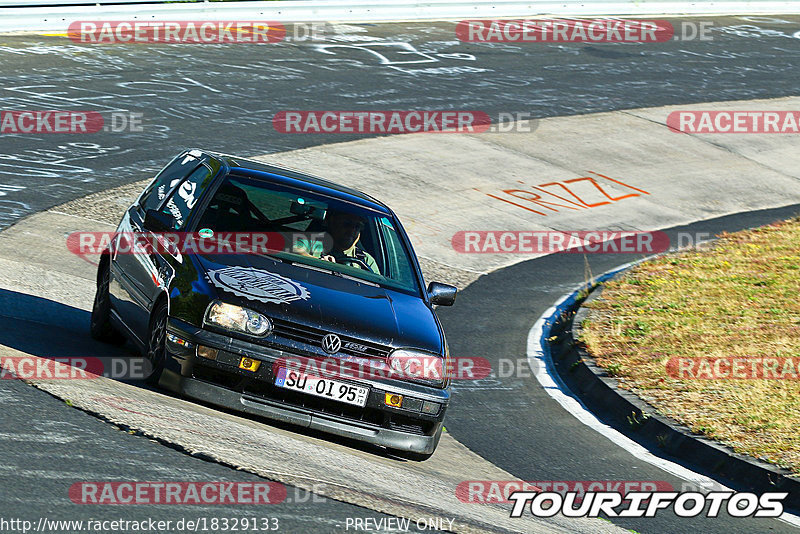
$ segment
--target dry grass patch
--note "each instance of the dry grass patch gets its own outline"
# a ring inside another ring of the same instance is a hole
[[[619,279],[607,284],[600,298],[589,304],[590,314],[584,324],[582,339],[598,364],[620,380],[620,386],[638,394],[660,412],[690,427],[693,431],[718,440],[738,451],[800,472],[800,370],[781,366],[783,379],[681,379],[666,371],[670,358],[744,358],[751,361],[768,357],[789,358],[795,365],[800,362],[800,218],[757,229],[722,235],[712,249],[671,254],[639,265]]]

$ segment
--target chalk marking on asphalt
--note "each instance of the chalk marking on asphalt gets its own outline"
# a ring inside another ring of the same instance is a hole
[[[573,302],[579,292],[590,287],[590,283],[584,283],[575,287],[573,291],[563,296],[542,314],[530,330],[527,339],[527,359],[537,380],[548,395],[556,401],[568,412],[582,423],[599,433],[616,445],[635,457],[679,478],[702,487],[718,487],[722,490],[733,491],[715,480],[673,462],[654,455],[647,449],[615,429],[600,421],[566,385],[555,370],[550,353],[545,340],[545,326],[549,326],[569,301]],[[636,264],[643,260],[622,265],[597,277],[596,282],[604,281]],[[778,519],[794,526],[800,527],[800,517],[785,511]]]

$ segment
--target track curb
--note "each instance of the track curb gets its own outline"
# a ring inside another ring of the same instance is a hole
[[[731,448],[698,436],[686,427],[669,418],[657,414],[656,409],[635,395],[619,388],[616,380],[595,364],[594,360],[578,341],[581,321],[586,312],[583,303],[597,298],[606,282],[649,258],[644,258],[602,274],[566,295],[553,307],[553,312],[545,320],[541,341],[544,357],[567,387],[597,416],[611,426],[656,454],[666,454],[698,472],[714,477],[720,477],[743,491],[766,492],[785,491],[790,493],[784,501],[785,509],[800,510],[800,480],[789,471],[745,455],[734,452]]]

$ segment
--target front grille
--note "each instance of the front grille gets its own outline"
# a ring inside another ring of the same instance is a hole
[[[295,341],[297,341],[318,347],[321,347],[323,337],[330,332],[311,327],[273,318],[274,334]],[[343,345],[338,353],[367,358],[387,359],[392,348],[350,337],[339,335]]]
[[[388,411],[369,404],[363,408],[279,387],[269,382],[202,365],[195,365],[192,374],[193,378],[228,388],[238,393],[295,407],[353,422],[364,426],[387,429],[419,435],[431,435],[436,424],[434,421],[421,420]]]
[[[242,377],[234,373],[221,370],[200,365],[195,365],[192,373],[192,377],[201,380],[225,387],[234,390],[238,389],[242,381]]]
[[[409,433],[423,435],[429,434],[433,427],[434,423],[431,422],[418,420],[400,415],[394,414],[390,417],[389,424],[389,429]]]
[[[331,400],[285,389],[264,382],[250,381],[244,386],[243,394],[279,402],[288,405],[307,409],[311,411],[336,417],[367,425],[420,435],[430,435],[436,423],[431,421],[418,420],[398,414],[390,413],[368,405],[363,408],[338,402]]]

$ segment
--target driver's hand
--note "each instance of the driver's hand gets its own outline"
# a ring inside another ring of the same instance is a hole
[[[320,257],[322,258],[320,259],[334,263],[336,263],[336,262],[335,258],[331,255],[325,255]]]

